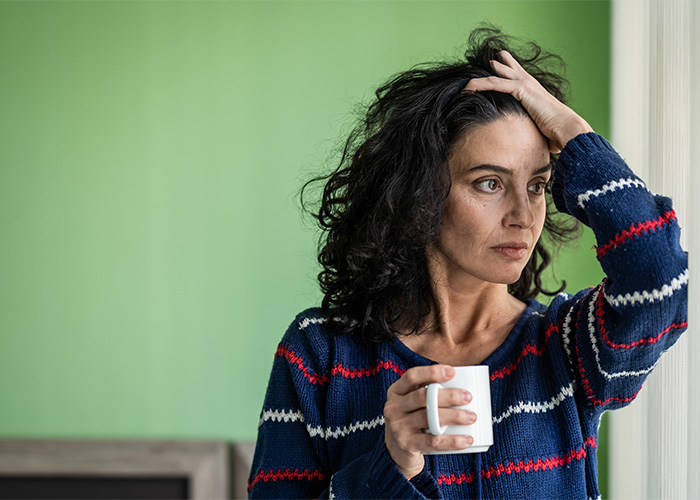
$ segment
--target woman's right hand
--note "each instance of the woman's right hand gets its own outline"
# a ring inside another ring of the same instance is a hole
[[[423,453],[430,451],[448,451],[466,448],[473,443],[473,437],[462,435],[434,435],[423,432],[428,426],[426,407],[426,386],[432,383],[446,382],[454,377],[455,371],[453,367],[445,365],[431,365],[411,368],[404,373],[399,380],[390,386],[387,392],[387,401],[384,407],[385,427],[385,444],[392,458],[400,470],[409,480],[420,473],[425,465]],[[471,401],[471,393],[461,389],[441,389],[438,394],[439,417],[441,425],[469,425],[476,421],[476,415],[469,410],[447,408],[451,406],[461,406]]]

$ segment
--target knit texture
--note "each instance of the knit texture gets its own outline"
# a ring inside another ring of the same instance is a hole
[[[557,162],[552,190],[558,208],[593,228],[597,241],[597,256],[607,277],[597,286],[572,295],[558,294],[548,307],[532,300],[503,344],[482,363],[490,367],[494,445],[485,453],[425,456],[426,468],[409,482],[396,467],[384,445],[384,407],[387,390],[408,368],[435,363],[409,349],[398,340],[373,346],[356,345],[347,335],[329,336],[324,329],[325,318],[320,309],[309,309],[296,317],[278,347],[259,425],[258,440],[249,482],[250,498],[581,498],[598,498],[596,454],[599,421],[603,411],[623,407],[632,401],[663,352],[671,346],[687,326],[687,256],[679,245],[679,227],[669,199],[650,193],[603,137],[590,133],[577,136],[566,145]]]

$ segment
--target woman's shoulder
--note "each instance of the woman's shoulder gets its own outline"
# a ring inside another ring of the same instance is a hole
[[[349,334],[342,334],[336,335],[329,333],[326,327],[328,319],[327,315],[320,307],[311,307],[297,314],[289,326],[280,343],[280,348],[310,361],[316,366],[320,368],[331,366],[338,362],[342,362],[361,355],[364,350],[362,346],[355,343]]]
[[[311,307],[298,313],[288,327],[287,333],[293,336],[294,332],[301,333],[313,332],[326,335],[325,324],[327,320],[327,316],[320,307]]]
[[[297,314],[288,327],[280,343],[280,347],[292,352],[296,355],[302,353],[306,355],[313,354],[315,359],[324,352],[328,352],[328,348],[330,341],[330,337],[325,328],[327,317],[319,307],[313,307],[304,310]]]

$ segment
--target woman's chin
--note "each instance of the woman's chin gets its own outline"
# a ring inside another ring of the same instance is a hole
[[[493,279],[489,280],[489,281],[500,284],[511,285],[517,282],[521,278],[523,269],[518,265],[517,269],[512,270],[501,269],[496,272],[494,272]]]

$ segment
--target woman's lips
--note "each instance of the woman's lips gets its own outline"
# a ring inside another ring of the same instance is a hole
[[[507,244],[498,245],[490,248],[500,255],[508,259],[513,260],[520,260],[527,256],[528,248],[526,244],[520,243],[505,243]]]

